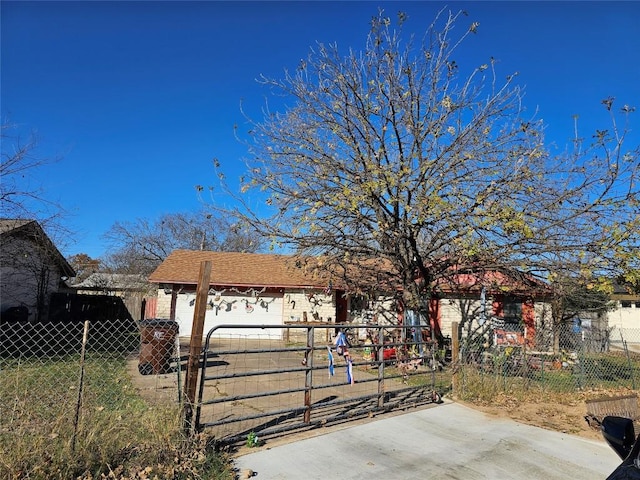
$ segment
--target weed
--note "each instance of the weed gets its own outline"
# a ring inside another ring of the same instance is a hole
[[[148,404],[138,395],[128,376],[124,359],[87,358],[85,366],[86,380],[81,397],[81,412],[76,430],[73,422],[78,394],[77,384],[79,365],[77,356],[44,362],[40,359],[33,361],[16,361],[2,369],[3,387],[0,392],[0,478],[9,480],[28,479],[38,480],[101,479],[141,480],[149,478],[184,480],[193,478],[232,479],[233,475],[228,459],[214,449],[212,444],[203,436],[185,438],[182,433],[181,410],[178,405],[161,406]],[[70,440],[76,436],[75,446]]]
[[[252,431],[247,435],[246,446],[250,448],[258,447],[260,444],[260,440],[258,436],[255,432]]]

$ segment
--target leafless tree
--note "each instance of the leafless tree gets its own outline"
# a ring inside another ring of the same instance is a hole
[[[22,306],[28,308],[31,319],[37,321],[46,319],[50,293],[63,288],[61,276],[69,276],[73,270],[59,252],[66,245],[71,237],[68,230],[64,225],[65,212],[61,205],[52,200],[51,194],[35,181],[36,173],[47,165],[55,162],[58,158],[45,158],[38,155],[36,137],[32,134],[25,141],[16,133],[19,127],[5,121],[1,127],[0,196],[0,214],[3,224],[0,258],[2,270],[2,307]]]
[[[31,134],[25,141],[16,134],[17,127],[10,123],[6,122],[1,125],[1,136],[0,189],[0,217],[7,218],[17,218],[38,219],[41,223],[46,224],[48,219],[59,217],[63,212],[61,206],[53,201],[39,184],[33,180],[34,173],[38,170],[49,164],[56,162],[58,158],[44,158],[37,155],[37,140],[35,134]]]
[[[180,249],[252,252],[259,250],[262,242],[258,235],[249,230],[231,222],[229,218],[214,215],[207,212],[185,213],[165,214],[156,220],[140,219],[134,222],[116,222],[105,236],[111,245],[110,252],[106,261],[107,267],[114,272],[150,274],[173,250]]]

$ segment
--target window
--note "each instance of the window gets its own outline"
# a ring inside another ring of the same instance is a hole
[[[624,308],[630,308],[632,307],[632,303],[631,301],[623,300],[621,302],[621,307]]]
[[[506,298],[504,302],[503,311],[503,316],[506,322],[513,322],[517,323],[521,321],[522,317],[522,303],[513,299]]]

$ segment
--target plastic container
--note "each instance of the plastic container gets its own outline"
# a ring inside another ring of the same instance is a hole
[[[148,319],[140,322],[140,329],[141,343],[138,370],[140,374],[145,375],[167,373],[171,371],[171,361],[174,355],[175,343],[176,336],[178,335],[178,325],[175,321],[164,319]]]

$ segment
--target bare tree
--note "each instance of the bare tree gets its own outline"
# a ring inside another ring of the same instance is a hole
[[[53,193],[48,191],[36,180],[36,173],[42,169],[59,161],[59,157],[44,157],[38,154],[38,142],[35,134],[31,133],[25,141],[18,134],[18,126],[5,121],[1,126],[1,135],[0,150],[1,154],[0,167],[0,218],[36,220],[59,249],[64,249],[69,243],[72,236],[65,223],[67,213],[60,203],[54,200]]]
[[[16,134],[18,127],[5,121],[1,127],[0,198],[0,220],[2,224],[0,256],[1,275],[0,296],[2,309],[16,307],[27,308],[31,320],[40,321],[47,318],[50,294],[64,287],[62,277],[68,277],[75,272],[62,256],[59,249],[66,245],[71,235],[63,223],[65,211],[59,204],[53,201],[46,190],[34,180],[37,171],[58,160],[54,158],[44,158],[38,155],[35,135],[30,135],[25,142]]]
[[[7,218],[20,218],[37,219],[42,223],[47,223],[47,219],[59,217],[62,212],[62,208],[48,197],[42,186],[33,181],[33,173],[46,165],[56,162],[57,158],[42,158],[36,154],[37,144],[36,136],[32,133],[25,141],[16,134],[17,127],[10,123],[6,122],[1,125],[1,146],[0,179],[0,217]]]
[[[136,273],[149,274],[175,249],[233,251],[256,252],[262,244],[260,238],[250,230],[244,229],[237,224],[231,223],[230,219],[205,212],[198,213],[185,213],[165,214],[156,220],[140,219],[135,222],[116,222],[105,236],[110,242],[111,248],[106,263],[110,270],[121,273]]]
[[[523,110],[523,90],[515,82],[517,74],[501,77],[492,58],[464,68],[454,60],[462,43],[478,31],[478,23],[471,22],[459,30],[463,15],[442,11],[421,37],[403,36],[404,14],[400,14],[395,24],[381,13],[373,19],[364,50],[343,54],[337,45],[319,44],[294,72],[286,72],[283,79],[262,78],[262,82],[287,100],[281,111],[266,110],[263,120],[250,122],[250,151],[236,215],[279,246],[322,257],[321,266],[362,289],[373,280],[402,287],[406,307],[425,311],[433,284],[461,268],[515,267],[546,278],[558,267],[588,274],[638,263],[631,253],[638,240],[638,150],[623,151],[624,131],[614,123],[612,131],[597,132],[591,145],[577,138],[571,151],[554,155],[545,147],[543,123]],[[613,100],[606,100],[605,107],[613,113]],[[369,274],[362,274],[365,265],[372,265]],[[623,106],[624,116],[633,109]]]

